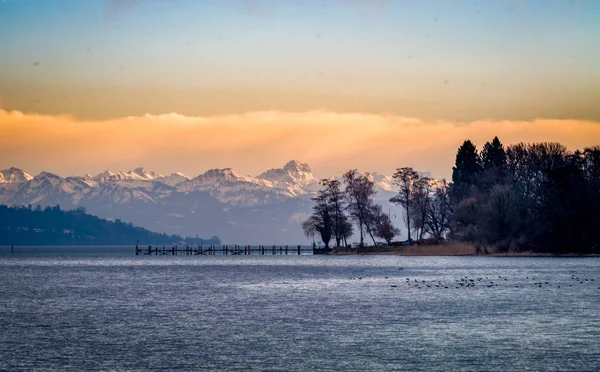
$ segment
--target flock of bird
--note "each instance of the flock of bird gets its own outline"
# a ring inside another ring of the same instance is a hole
[[[452,282],[444,282],[440,280],[432,280],[428,281],[421,279],[405,277],[404,286],[416,288],[441,288],[446,289],[453,288],[457,289],[464,288],[471,288],[476,286],[484,286],[488,288],[497,287],[501,284],[513,286],[515,288],[531,286],[535,286],[539,288],[553,286],[553,284],[547,281],[537,281],[536,277],[526,277],[527,283],[520,282],[515,283],[508,277],[498,276],[497,278],[483,277],[472,277],[465,276],[458,278],[456,276]],[[596,280],[592,278],[582,278],[572,273],[569,281],[568,288],[574,285],[591,284]],[[362,277],[350,278],[350,280],[362,280]],[[397,288],[398,284],[391,284],[390,287]],[[561,285],[556,285],[556,288],[561,288]],[[385,279],[390,279],[386,275]]]

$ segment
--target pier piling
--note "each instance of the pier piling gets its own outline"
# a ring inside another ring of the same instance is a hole
[[[145,248],[140,248],[137,243],[135,246],[135,255],[171,255],[175,256],[180,254],[188,256],[195,255],[220,255],[224,256],[231,255],[250,255],[254,252],[259,255],[284,255],[293,254],[289,250],[293,248],[288,245],[272,245],[270,249],[265,249],[265,245],[259,245],[253,246],[249,244],[243,246],[234,244],[231,248],[227,245],[218,246],[214,245],[210,245],[205,248],[201,245],[195,247],[187,245],[183,247],[179,247],[175,245],[168,248],[163,244],[162,247],[149,245]],[[315,253],[315,249],[307,246],[303,248],[301,245],[296,245],[296,254],[301,255],[305,252],[310,252],[314,254],[318,254],[322,252]],[[11,254],[14,254],[14,245],[11,245]]]

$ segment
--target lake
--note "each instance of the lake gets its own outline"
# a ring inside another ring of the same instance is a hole
[[[600,257],[511,257],[296,256],[135,256],[133,247],[80,247],[16,248],[13,256],[7,247],[0,248],[0,370],[159,370],[286,371],[336,370],[351,371],[506,371],[523,370],[546,371],[591,371],[600,369]]]

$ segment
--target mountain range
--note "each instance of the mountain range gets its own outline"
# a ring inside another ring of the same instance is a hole
[[[33,177],[21,169],[13,168],[0,171],[0,204],[12,206],[54,206],[58,204],[64,209],[85,208],[88,213],[107,219],[127,221],[156,232],[182,235],[219,236],[225,244],[304,244],[309,240],[302,234],[301,223],[311,212],[313,203],[310,199],[319,188],[318,181],[307,164],[292,160],[279,169],[268,170],[255,177],[242,174],[230,168],[209,170],[193,179],[177,172],[166,176],[141,167],[127,172],[105,171],[95,176],[89,175],[64,178],[48,172],[43,172]],[[378,193],[376,199],[387,210],[399,216],[401,212],[387,201],[394,193],[390,176],[372,173]]]

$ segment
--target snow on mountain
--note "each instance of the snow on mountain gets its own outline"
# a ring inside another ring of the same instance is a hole
[[[224,169],[212,169],[197,177],[179,184],[175,188],[180,192],[187,193],[197,191],[205,191],[223,203],[241,206],[252,206],[279,201],[296,196],[286,190],[276,188],[274,183],[264,179],[243,175],[230,168]]]
[[[190,179],[190,178],[182,173],[176,172],[168,176],[164,176],[155,178],[155,181],[171,186],[175,186],[185,181],[191,180]]]
[[[118,183],[106,183],[101,186],[91,191],[86,198],[89,202],[94,202],[108,205],[117,204],[126,204],[135,201],[139,201],[146,203],[156,204],[158,202],[144,190],[128,187]]]
[[[89,175],[87,175],[83,177],[76,176],[74,177],[67,177],[67,179],[75,180],[77,181],[85,184],[91,188],[97,187],[99,185],[97,181],[91,176]]]
[[[13,167],[0,171],[0,184],[14,184],[23,183],[28,181],[32,179],[33,177],[24,171],[18,168]]]
[[[17,204],[26,205],[30,204],[34,205],[38,204],[47,205],[51,205],[60,204],[65,207],[76,206],[91,188],[82,178],[74,177],[63,178],[57,175],[47,172],[42,172],[23,184],[12,196],[12,204]]]
[[[313,192],[318,183],[318,179],[313,175],[311,168],[306,164],[293,160],[285,164],[282,169],[272,169],[260,174],[257,178],[266,180],[272,182],[275,187],[285,189],[293,195],[295,196],[305,194],[307,190]]]
[[[164,176],[156,172],[150,170],[150,171],[147,170],[142,167],[139,167],[128,173],[132,178],[133,179],[137,179],[137,177],[142,180],[155,180],[155,179],[164,177]]]
[[[149,171],[143,168],[144,167],[140,167],[128,172],[115,172],[108,170],[97,175],[93,179],[99,183],[110,182],[125,180],[134,180],[151,181],[165,176],[160,174],[153,171]]]
[[[376,172],[370,174],[371,177],[375,185],[376,190],[378,191],[395,192],[393,181],[392,177],[387,175],[383,175]]]

